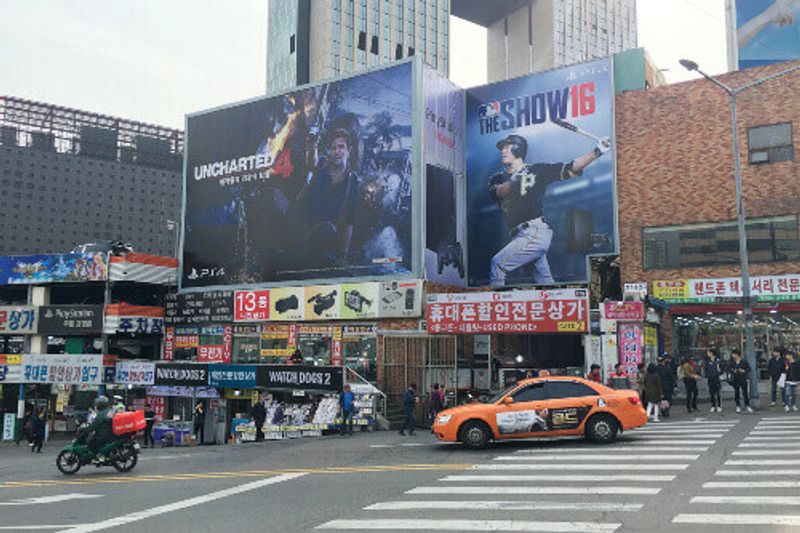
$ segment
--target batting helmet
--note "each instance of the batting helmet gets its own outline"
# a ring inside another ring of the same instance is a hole
[[[496,145],[497,149],[501,149],[506,145],[512,145],[512,153],[516,158],[525,159],[528,147],[527,142],[522,136],[512,134],[501,140]]]

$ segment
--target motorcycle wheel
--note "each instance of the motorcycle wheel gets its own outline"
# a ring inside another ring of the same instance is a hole
[[[72,475],[78,472],[81,467],[81,461],[79,456],[75,453],[65,449],[58,454],[56,462],[57,467],[62,474],[67,475]]]
[[[138,453],[132,444],[125,444],[117,449],[110,458],[113,467],[120,472],[127,472],[133,469],[136,465],[138,461]]]

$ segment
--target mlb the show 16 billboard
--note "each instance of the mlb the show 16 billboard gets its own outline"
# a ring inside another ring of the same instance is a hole
[[[345,79],[188,116],[185,178],[186,190],[182,288],[265,283],[279,281],[409,274],[412,268],[412,63],[407,63]]]
[[[728,0],[729,4],[733,4],[735,11],[727,11],[734,16],[729,17],[729,67],[733,70],[742,69],[784,61],[800,59],[800,0]]]
[[[612,66],[610,59],[603,59],[467,90],[467,198],[469,281],[472,286],[544,285],[587,281],[589,277],[588,255],[613,254],[617,249],[614,163]]]

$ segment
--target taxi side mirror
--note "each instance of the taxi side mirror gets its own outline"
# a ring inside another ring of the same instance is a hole
[[[514,400],[512,396],[507,396],[503,398],[502,403],[506,405],[508,405],[514,403]]]

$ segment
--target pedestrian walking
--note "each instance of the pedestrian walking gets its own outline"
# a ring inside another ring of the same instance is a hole
[[[415,435],[416,422],[415,413],[415,408],[418,401],[415,383],[409,383],[407,388],[402,397],[404,410],[405,419],[403,427],[399,433],[404,436],[407,428],[411,436]]]
[[[797,354],[787,353],[787,360],[788,366],[785,383],[785,411],[798,411],[797,402],[797,392],[798,384],[800,384],[800,359],[795,355]]]
[[[663,398],[662,387],[656,364],[650,363],[647,369],[644,381],[644,395],[647,402],[647,412],[648,420],[654,422],[659,422],[660,408],[660,403]]]
[[[768,362],[768,372],[770,376],[771,384],[771,401],[770,406],[775,407],[777,400],[777,391],[780,387],[781,393],[782,404],[786,405],[786,392],[785,388],[787,361],[785,357],[783,348],[775,346],[772,350],[772,354]]]
[[[608,386],[613,389],[624,389],[628,390],[633,388],[630,379],[621,363],[617,363],[614,368],[614,371],[608,379]]]
[[[707,358],[705,368],[705,373],[709,390],[711,407],[709,412],[722,412],[721,399],[721,385],[722,367],[718,355],[718,348],[712,347],[707,350]]]
[[[697,405],[698,387],[697,382],[700,377],[696,370],[691,358],[687,356],[684,361],[679,370],[679,373],[683,381],[686,390],[687,400],[687,412],[691,413],[698,410]]]
[[[203,402],[198,402],[195,407],[194,412],[193,430],[195,438],[195,442],[199,445],[203,445],[204,439],[205,413]]]
[[[154,448],[155,446],[153,434],[153,428],[155,421],[156,416],[154,411],[152,407],[148,404],[145,409],[144,415],[145,417],[144,443],[144,447]]]
[[[355,396],[349,384],[345,384],[339,398],[340,408],[342,415],[342,423],[340,432],[343,436],[346,432],[349,436],[353,434],[353,418],[355,411]],[[348,428],[348,422],[349,424],[349,431]]]
[[[30,433],[31,437],[31,452],[41,453],[46,431],[46,416],[44,408],[35,410],[32,416]]]
[[[645,365],[641,363],[637,365],[636,385],[636,389],[638,393],[643,406],[643,407],[647,408],[647,401],[646,397],[644,393],[644,381],[646,370]]]
[[[666,357],[663,355],[657,358],[657,370],[660,380],[662,392],[664,409],[663,407],[661,415],[666,418],[669,417],[670,410],[673,400],[673,395],[675,387],[675,382],[673,378],[672,370]]]
[[[428,404],[429,421],[432,427],[438,414],[444,407],[444,387],[440,387],[440,383],[435,383],[432,388]]]
[[[600,365],[596,364],[592,364],[590,367],[590,370],[586,377],[586,379],[594,382],[602,384],[602,380],[601,369]]]
[[[728,380],[734,388],[734,397],[736,405],[736,412],[741,413],[741,397],[742,395],[747,412],[754,412],[750,405],[748,381],[748,376],[751,371],[751,367],[746,361],[742,359],[740,349],[734,348],[731,352],[732,359],[728,369]]]
[[[258,401],[251,407],[251,416],[255,425],[256,431],[256,441],[260,442],[264,440],[263,426],[266,420],[266,410],[263,401]]]

